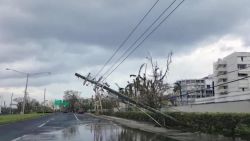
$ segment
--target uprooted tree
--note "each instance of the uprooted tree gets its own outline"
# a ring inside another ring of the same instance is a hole
[[[156,60],[155,63],[151,55],[147,57],[148,63],[145,63],[141,65],[139,71],[137,75],[132,74],[130,77],[134,77],[133,82],[128,82],[127,86],[123,89],[118,90],[124,94],[124,95],[128,96],[136,101],[149,106],[153,108],[161,108],[162,104],[162,99],[165,92],[169,89],[169,85],[166,81],[168,70],[169,72],[169,67],[172,61],[172,53],[171,51],[168,55],[165,69],[161,69],[158,64]],[[152,69],[150,73],[147,73],[148,68]],[[144,72],[142,73],[143,68]]]

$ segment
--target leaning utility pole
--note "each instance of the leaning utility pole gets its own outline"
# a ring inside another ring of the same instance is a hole
[[[75,73],[75,77],[76,75],[77,77],[85,80],[84,84],[85,83],[87,82],[85,81],[91,82],[89,83],[95,84],[95,85],[104,89],[117,96],[121,99],[136,105],[137,106],[147,110],[151,112],[159,114],[175,122],[180,123],[180,122],[176,120],[176,119],[171,116],[165,114],[149,106],[139,103],[136,101],[116,91],[110,88],[109,87],[98,82],[90,79],[87,77],[81,75],[77,73]]]
[[[100,95],[100,91],[97,87],[95,98],[95,105],[97,114],[101,113],[99,112],[103,113],[102,102],[101,93]]]

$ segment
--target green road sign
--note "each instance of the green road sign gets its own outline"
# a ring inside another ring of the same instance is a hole
[[[70,105],[68,101],[62,100],[55,100],[54,103],[55,107],[56,106],[62,107],[61,106],[65,107],[69,107],[69,105]]]

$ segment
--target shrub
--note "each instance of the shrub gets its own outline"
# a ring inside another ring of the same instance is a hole
[[[167,118],[163,117],[160,115],[152,113],[148,113],[155,119],[160,123],[165,126],[168,127],[184,129],[182,128],[185,127],[185,129],[196,131],[200,131],[206,133],[221,134],[229,136],[235,136],[249,135],[250,133],[250,114],[244,113],[189,113],[175,112],[171,112],[169,113],[165,113],[173,117],[179,121],[178,123],[174,122]],[[136,120],[139,121],[152,122],[154,121],[145,114],[141,112],[117,112],[115,113],[109,113],[105,115],[110,115],[123,118]]]

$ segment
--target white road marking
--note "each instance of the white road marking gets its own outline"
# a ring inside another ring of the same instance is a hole
[[[79,121],[78,117],[74,114],[75,117],[77,121]]]
[[[10,141],[20,141],[28,135],[23,135],[23,136],[16,138]]]
[[[40,128],[47,124],[51,119],[49,119],[49,120],[38,126],[38,128]]]

